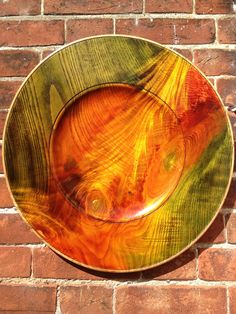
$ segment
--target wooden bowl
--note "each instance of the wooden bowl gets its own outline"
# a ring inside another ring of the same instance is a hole
[[[31,72],[19,90],[11,106],[4,133],[4,163],[9,186],[16,205],[25,220],[51,248],[71,261],[90,268],[104,271],[125,272],[146,269],[164,263],[184,251],[198,239],[217,215],[227,192],[232,172],[233,158],[233,145],[231,128],[220,98],[204,75],[187,60],[175,52],[156,43],[139,38],[112,35],[88,38],[71,44],[51,55]]]

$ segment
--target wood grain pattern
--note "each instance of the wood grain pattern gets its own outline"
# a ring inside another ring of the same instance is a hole
[[[131,271],[151,267],[162,263],[184,250],[200,236],[215,216],[224,198],[232,171],[232,137],[230,127],[220,99],[208,81],[194,66],[177,54],[155,43],[136,38],[120,36],[103,36],[80,41],[64,48],[47,59],[33,71],[21,88],[11,107],[4,136],[4,162],[10,188],[16,203],[24,218],[52,248],[67,258],[87,267],[109,271]]]
[[[136,89],[129,85],[113,84],[100,87],[81,96],[68,107],[62,111],[55,123],[51,138],[51,152],[50,157],[53,174],[64,196],[79,210],[84,211],[89,215],[99,219],[120,222],[140,217],[147,214],[156,209],[170,196],[177,185],[184,167],[185,149],[182,130],[174,113],[169,107],[158,98],[142,89]]]

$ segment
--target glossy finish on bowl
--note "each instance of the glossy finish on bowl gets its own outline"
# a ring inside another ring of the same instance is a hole
[[[10,188],[18,208],[24,218],[42,238],[58,253],[79,264],[92,268],[107,271],[131,271],[149,268],[169,260],[190,246],[206,229],[217,214],[227,191],[232,171],[233,148],[231,131],[226,113],[218,96],[209,82],[191,63],[172,51],[152,42],[137,38],[121,36],[104,36],[84,40],[71,44],[49,57],[32,72],[22,86],[12,104],[4,134],[4,162]]]

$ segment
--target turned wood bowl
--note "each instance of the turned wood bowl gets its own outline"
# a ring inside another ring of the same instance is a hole
[[[228,189],[233,167],[233,148],[232,133],[228,118],[219,96],[205,76],[192,64],[179,54],[156,43],[139,38],[113,35],[88,38],[72,43],[51,55],[33,70],[21,86],[11,106],[4,133],[4,165],[9,187],[15,203],[23,218],[44,241],[55,251],[71,261],[90,268],[104,271],[125,272],[145,269],[159,265],[171,259],[191,246],[205,231],[217,215]]]

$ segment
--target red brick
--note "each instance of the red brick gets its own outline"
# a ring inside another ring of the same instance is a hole
[[[226,306],[226,289],[223,287],[188,286],[187,286],[140,286],[121,286],[117,288],[116,299],[116,314],[131,313],[139,313],[152,314],[156,313],[167,314],[173,313],[177,314],[188,313],[195,314],[206,313],[213,314],[217,313],[226,314],[227,311]]]
[[[236,43],[236,18],[227,18],[225,19],[220,19],[218,22],[218,38],[220,43]]]
[[[224,75],[222,74],[231,75],[236,75],[236,50],[211,49],[198,50],[194,51],[195,60],[195,64],[207,75]]]
[[[0,30],[1,28],[0,37],[0,46],[36,46],[41,45],[64,44],[64,21],[31,21],[27,20],[25,21],[0,21]]]
[[[232,129],[234,141],[234,146],[236,143],[236,114],[233,112],[228,112],[228,115]],[[235,196],[231,195],[231,192],[229,196],[229,193],[227,197],[230,196],[231,198]],[[234,169],[236,166],[236,164],[234,164]],[[232,185],[235,183],[231,182]],[[230,193],[231,191],[231,186],[230,188]],[[229,102],[228,105],[231,105]]]
[[[236,180],[234,177],[231,182],[229,190],[226,197],[225,201],[223,205],[224,208],[235,208],[236,206],[236,193],[235,195],[236,187]]]
[[[9,108],[14,96],[15,96],[16,92],[20,86],[22,82],[23,81],[0,81],[0,109],[5,109]]]
[[[235,174],[236,170],[236,142],[234,139],[234,162],[235,160],[234,165],[234,169],[233,170]],[[234,128],[236,129],[236,123]]]
[[[214,20],[210,19],[143,19],[118,19],[116,25],[116,31],[123,34],[132,35],[143,37],[159,42],[163,44],[186,44],[209,43],[214,42],[215,38],[215,31]]]
[[[174,50],[183,56],[187,59],[191,61],[192,61],[193,57],[191,50],[187,49],[178,49],[174,48],[173,50]]]
[[[18,247],[0,247],[0,277],[30,277],[31,259],[31,252],[30,248]]]
[[[229,299],[230,305],[229,303],[230,313],[232,314],[236,313],[236,287],[229,287]]]
[[[124,280],[137,279],[140,275],[139,273],[129,274],[112,274],[99,272],[91,270],[85,269],[70,262],[59,256],[51,250],[47,248],[35,248],[33,251],[33,276],[36,278],[53,278],[70,279],[93,280],[104,280],[104,278],[112,279],[116,278],[117,279]],[[47,265],[46,269],[42,264],[43,265]]]
[[[218,214],[218,215],[214,221],[209,228],[199,240],[198,242],[201,243],[221,243],[225,242],[224,227],[223,216],[222,214]]]
[[[234,169],[233,170],[235,175],[236,171],[236,142],[234,139]],[[236,128],[236,123],[235,125],[235,130]]]
[[[6,183],[6,179],[1,177],[0,180],[0,207],[5,208],[9,208],[14,206],[13,201],[12,199]]]
[[[82,314],[94,313],[99,314],[108,314],[112,313],[112,292],[113,294],[112,288],[107,287],[103,286],[96,286],[91,284],[89,285],[85,285],[77,287],[62,287],[60,293],[60,305],[62,313],[65,314],[77,313]]]
[[[51,54],[57,50],[55,49],[47,49],[43,51],[42,56],[43,59],[50,55]]]
[[[208,81],[214,86],[215,85],[215,81],[214,78],[208,77],[207,76]]]
[[[160,266],[143,272],[143,277],[146,278],[150,279],[150,278],[154,279],[163,280],[192,280],[196,278],[196,261],[194,252],[193,252],[189,250],[177,257],[171,261],[164,264]]]
[[[0,173],[4,172],[3,171],[3,166],[2,153],[2,145],[0,145]]]
[[[224,281],[236,280],[236,249],[209,248],[209,249],[200,250],[200,254],[198,259],[199,263],[199,278],[206,280],[213,280]]]
[[[196,0],[195,5],[196,13],[201,14],[221,14],[234,13],[233,8],[233,0]]]
[[[83,19],[79,20],[69,20],[67,23],[67,42],[73,41],[84,37],[99,35],[104,34],[112,34],[113,32],[113,23],[112,19]]]
[[[77,1],[75,0],[71,1],[61,0],[59,5],[58,0],[45,0],[45,14],[50,14],[54,13],[61,14],[91,14],[114,13],[135,13],[142,12],[142,0],[131,1],[129,0],[107,0],[99,1],[101,0],[85,1]]]
[[[233,213],[229,215],[228,214],[226,218],[227,222],[227,230],[228,242],[234,244],[236,244],[236,213]]]
[[[3,244],[5,243],[10,244],[34,243],[39,243],[43,241],[35,235],[31,230],[30,228],[23,220],[19,215],[20,214],[1,214],[0,217],[0,243]]]
[[[28,50],[1,50],[0,53],[0,75],[3,76],[24,76],[28,75],[31,70],[37,65],[40,59],[39,58],[39,54],[36,52]]]
[[[0,284],[0,296],[1,294],[0,303],[0,309],[1,313],[4,312],[14,312],[27,314],[32,313],[55,313],[56,303],[56,288],[48,285],[46,286],[36,286],[26,285],[28,286],[9,284],[10,285]]]
[[[91,274],[90,274],[80,269],[71,263],[60,257],[55,253],[51,250],[47,248],[35,248],[33,251],[33,276],[36,278],[52,278],[83,279],[104,279]],[[42,265],[47,265],[46,268]]]
[[[191,13],[192,11],[192,1],[190,0],[182,1],[184,0],[165,0],[167,1],[159,0],[146,0],[146,2],[145,11],[151,13]]]
[[[4,127],[6,119],[8,112],[4,111],[0,111],[0,139],[2,139]]]
[[[223,79],[225,78],[221,78],[217,80],[217,89],[225,105],[226,104],[232,105],[236,104],[236,87],[235,89],[236,83],[236,78],[231,78]]]
[[[41,7],[40,5],[40,1],[38,0],[10,0],[6,1],[1,1],[0,4],[0,16],[4,16],[21,15],[36,15],[40,14]]]

